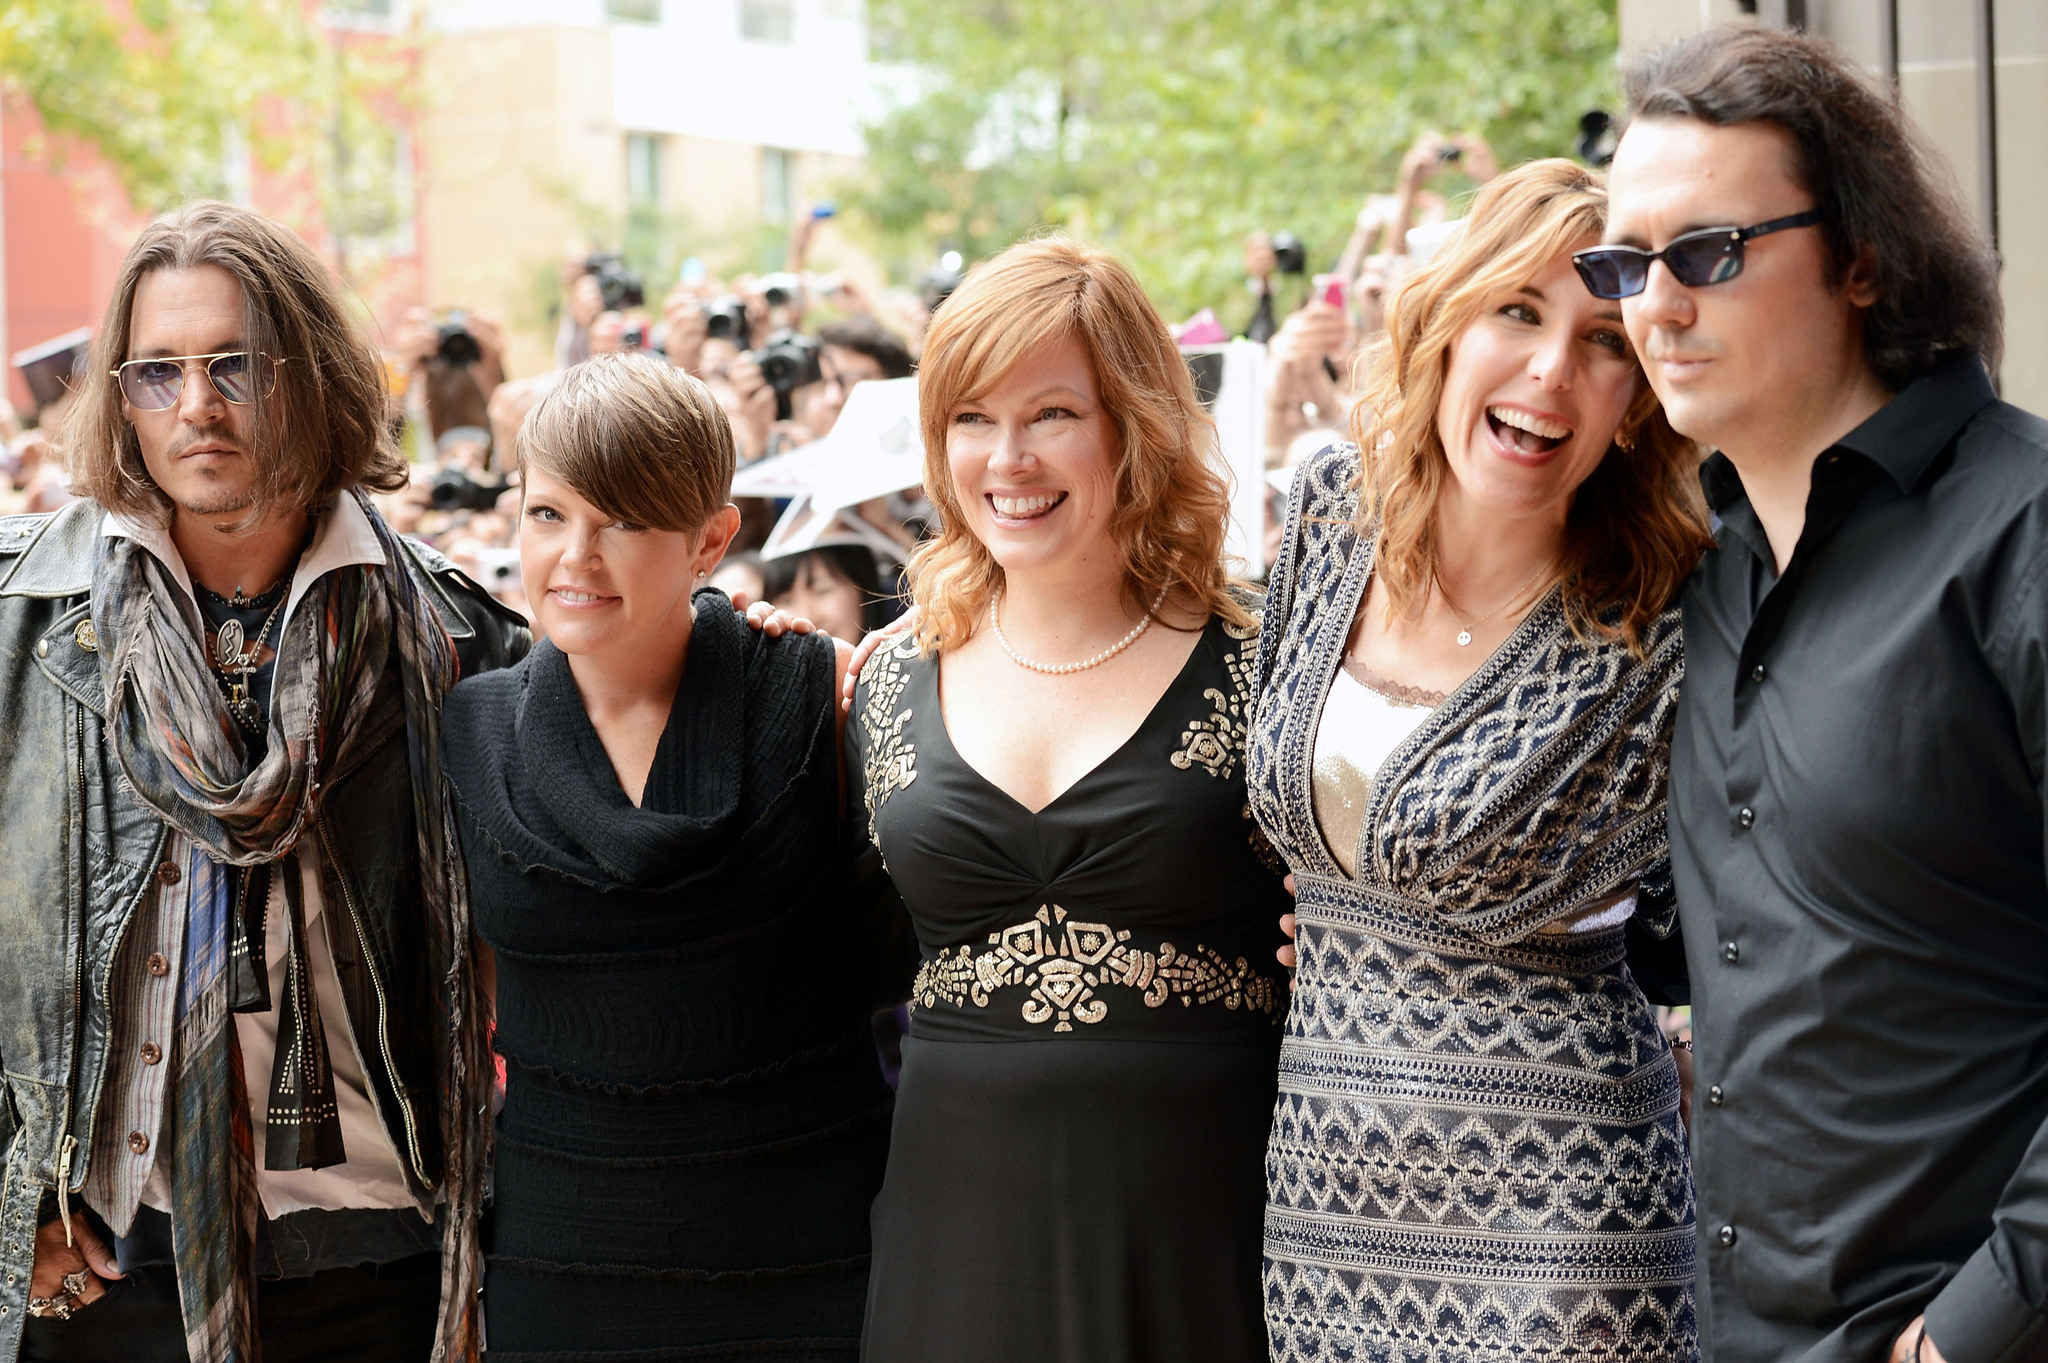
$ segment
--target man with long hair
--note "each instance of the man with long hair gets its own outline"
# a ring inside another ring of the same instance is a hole
[[[438,761],[441,700],[458,676],[513,662],[528,646],[525,627],[433,553],[390,532],[363,493],[403,485],[407,470],[386,426],[382,365],[318,259],[289,231],[237,207],[201,201],[146,226],[125,259],[64,441],[79,501],[54,514],[0,521],[0,1051],[8,1101],[0,1107],[0,1358],[182,1360],[324,1357],[405,1360],[475,1357],[476,1228],[490,1071],[462,877]]]
[[[1721,524],[1682,604],[1688,669],[1672,755],[1672,852],[1695,1024],[1698,1309],[1710,1360],[1983,1362],[2048,1358],[2048,906],[2042,781],[2048,750],[2048,424],[1998,400],[1992,382],[2002,343],[1996,262],[1948,174],[1895,98],[1823,41],[1799,34],[1733,27],[1700,34],[1640,60],[1626,77],[1632,120],[1613,161],[1608,244],[1578,256],[1593,293],[1620,300],[1627,328],[1673,426],[1713,450],[1701,477]]]

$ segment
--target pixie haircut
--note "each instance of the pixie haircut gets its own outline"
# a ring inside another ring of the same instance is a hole
[[[1863,318],[1866,359],[1882,382],[1896,392],[1954,352],[1978,356],[1994,373],[2001,357],[2003,320],[1996,255],[1976,225],[1946,164],[1892,96],[1827,42],[1801,33],[1727,26],[1706,31],[1641,57],[1625,73],[1630,116],[1650,120],[1688,118],[1721,127],[1764,121],[1786,129],[1793,143],[1791,174],[1814,198],[1829,256],[1829,285],[1837,288],[1860,256],[1866,259],[1877,297]]]
[[[726,413],[703,383],[663,359],[638,351],[595,355],[567,370],[531,411],[516,436],[515,453],[519,469],[539,468],[558,478],[600,511],[629,523],[667,531],[695,533],[728,501],[737,457]]]
[[[111,373],[130,357],[132,312],[139,283],[150,273],[213,266],[228,272],[240,285],[243,313],[241,347],[281,360],[274,390],[251,403],[255,507],[315,509],[351,486],[390,492],[406,485],[409,470],[388,425],[387,381],[380,355],[343,303],[341,292],[318,257],[290,230],[243,208],[215,201],[195,201],[146,225],[123,261],[67,426],[65,443],[74,492],[136,520],[166,520],[172,505],[148,476],[133,427],[124,415],[121,391]]]
[[[1355,432],[1362,452],[1360,528],[1379,527],[1375,564],[1396,612],[1419,613],[1437,573],[1436,506],[1451,477],[1437,419],[1456,341],[1488,307],[1529,282],[1564,253],[1599,236],[1606,223],[1606,196],[1600,176],[1568,160],[1552,159],[1524,164],[1486,184],[1459,230],[1430,262],[1405,280],[1390,309],[1386,338],[1372,354],[1365,398],[1354,411]],[[1569,511],[1559,569],[1567,615],[1574,631],[1617,637],[1636,650],[1654,618],[1671,604],[1709,540],[1697,478],[1698,448],[1671,428],[1652,390],[1639,376],[1639,389],[1605,457],[1579,488]]]
[[[1002,580],[1002,570],[985,545],[968,530],[948,459],[947,443],[953,411],[998,386],[1024,358],[1045,346],[1071,338],[1085,351],[1115,435],[1115,504],[1109,527],[1124,569],[1124,599],[1142,612],[1162,590],[1179,589],[1196,599],[1202,610],[1244,627],[1251,617],[1231,596],[1223,553],[1228,515],[1228,484],[1213,454],[1215,427],[1197,399],[1189,372],[1167,327],[1129,271],[1111,255],[1064,238],[1048,237],[1016,245],[976,267],[935,313],[919,364],[919,401],[925,453],[925,491],[939,512],[941,532],[916,550],[908,569],[921,646],[943,650],[966,642]]]

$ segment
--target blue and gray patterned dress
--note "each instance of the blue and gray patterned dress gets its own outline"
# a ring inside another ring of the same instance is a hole
[[[1300,954],[1269,1149],[1264,1294],[1273,1360],[1383,1360],[1388,1363],[1613,1359],[1636,1363],[1691,1363],[1699,1353],[1692,1287],[1695,1213],[1673,1056],[1623,961],[1623,912],[1588,913],[1640,887],[1645,922],[1668,933],[1665,808],[1669,739],[1684,664],[1675,610],[1655,623],[1643,659],[1602,638],[1575,638],[1553,590],[1491,657],[1378,765],[1365,800],[1353,875],[1344,874],[1316,819],[1312,787],[1318,725],[1371,573],[1373,540],[1354,529],[1358,452],[1340,445],[1298,468],[1257,659],[1259,700],[1246,752],[1250,800],[1257,819],[1297,875]]]

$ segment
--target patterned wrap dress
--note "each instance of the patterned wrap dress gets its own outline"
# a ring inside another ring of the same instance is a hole
[[[1617,642],[1573,636],[1555,591],[1380,764],[1367,795],[1352,877],[1341,871],[1314,816],[1312,766],[1319,722],[1371,573],[1374,542],[1355,528],[1359,455],[1338,445],[1298,467],[1256,664],[1260,690],[1247,747],[1248,796],[1257,819],[1298,877],[1299,958],[1269,1148],[1264,1295],[1273,1360],[1383,1360],[1390,1363],[1612,1359],[1635,1363],[1691,1363],[1699,1355],[1692,1286],[1695,1210],[1672,1051],[1624,963],[1624,914],[1587,912],[1634,889],[1646,926],[1670,932],[1665,806],[1670,736],[1684,662],[1675,610],[1655,622],[1640,660]]]

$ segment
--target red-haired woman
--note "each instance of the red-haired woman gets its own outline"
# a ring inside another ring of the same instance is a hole
[[[920,370],[927,488],[945,529],[911,564],[918,630],[879,649],[859,680],[852,728],[873,839],[910,911],[922,948],[885,1186],[876,1206],[865,1358],[871,1363],[973,1360],[1263,1360],[1267,1354],[1259,1285],[1264,1150],[1287,987],[1271,964],[1286,892],[1246,807],[1242,756],[1257,619],[1223,569],[1226,486],[1206,450],[1212,432],[1169,333],[1129,273],[1105,254],[1054,238],[1018,245],[976,270],[935,316]]]

